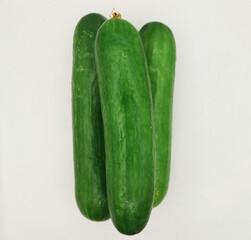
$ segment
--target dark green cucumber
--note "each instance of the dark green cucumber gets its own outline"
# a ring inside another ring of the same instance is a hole
[[[141,231],[147,223],[152,209],[154,193],[155,176],[154,141],[153,108],[152,103],[150,82],[146,59],[140,36],[136,29],[127,21],[120,19],[112,19],[105,22],[98,31],[95,44],[95,55],[96,59],[102,112],[104,128],[106,160],[106,176],[108,204],[112,220],[116,228],[123,234],[132,235]]]
[[[74,161],[75,179],[75,195],[77,204],[82,214],[91,220],[98,221],[102,221],[109,218],[109,213],[106,196],[105,169],[105,153],[101,110],[95,61],[94,52],[94,43],[96,34],[100,26],[106,20],[103,16],[93,13],[85,16],[79,21],[76,27],[74,35],[73,56],[72,94],[73,124]]]
[[[168,189],[170,172],[171,146],[172,124],[172,116],[173,94],[176,57],[176,51],[175,40],[171,30],[165,25],[159,22],[150,22],[142,27],[140,33],[144,47],[148,63],[151,82],[153,103],[154,108],[156,147],[156,182],[154,206],[157,206],[164,198]]]

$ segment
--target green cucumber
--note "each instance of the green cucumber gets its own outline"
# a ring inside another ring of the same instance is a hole
[[[101,108],[100,103],[94,51],[94,43],[96,34],[100,26],[106,20],[103,16],[93,13],[85,16],[79,21],[76,27],[74,35],[73,52],[72,96],[73,122],[73,138],[75,185],[75,195],[77,204],[82,214],[90,220],[98,221],[102,221],[109,218],[109,213],[106,196],[105,169],[105,155]]]
[[[140,36],[137,30],[127,21],[120,19],[112,19],[107,21],[102,25],[97,34],[95,44],[95,54],[97,67],[101,104],[104,128],[105,150],[106,156],[106,180],[108,205],[112,220],[116,228],[123,234],[132,235],[138,233],[144,228],[148,221],[152,208],[154,195],[155,175],[153,110],[149,75],[144,51]]]
[[[140,32],[148,63],[151,82],[154,113],[155,122],[156,152],[156,182],[154,204],[155,207],[163,200],[168,190],[170,171],[171,149],[172,120],[173,93],[175,72],[176,52],[175,40],[171,30],[165,25],[159,22],[150,22],[143,26]]]

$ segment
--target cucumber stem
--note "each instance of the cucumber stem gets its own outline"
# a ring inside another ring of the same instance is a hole
[[[119,13],[114,9],[116,8],[113,8],[111,14],[110,13],[110,18],[120,18],[121,20],[121,13]]]

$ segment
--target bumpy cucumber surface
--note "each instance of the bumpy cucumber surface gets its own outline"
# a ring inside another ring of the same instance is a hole
[[[120,19],[112,19],[105,22],[98,31],[95,44],[95,54],[97,66],[105,139],[107,192],[108,204],[112,220],[115,226],[121,233],[129,235],[135,234],[141,231],[147,223],[152,209],[154,193],[155,176],[154,145],[154,136],[153,113],[150,82],[145,55],[140,36],[136,29],[127,21]]]
[[[176,57],[176,51],[175,40],[171,30],[165,25],[159,22],[150,22],[143,26],[140,32],[148,63],[151,82],[153,103],[154,108],[155,128],[156,150],[156,186],[155,191],[154,206],[157,206],[164,198],[168,189],[170,172],[171,146],[172,124],[172,116],[173,94]]]
[[[102,119],[97,77],[94,53],[94,43],[96,34],[100,26],[106,20],[103,16],[93,13],[85,16],[79,21],[76,27],[74,35],[73,56],[72,94],[73,124],[74,165],[75,175],[75,195],[77,204],[82,214],[91,220],[98,221],[102,221],[109,218],[109,213],[106,195],[105,170],[105,155]]]

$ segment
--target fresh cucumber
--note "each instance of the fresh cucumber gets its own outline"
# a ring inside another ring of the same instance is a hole
[[[106,176],[108,204],[112,220],[115,226],[121,233],[129,235],[135,234],[141,231],[147,223],[152,209],[154,193],[155,175],[153,108],[152,103],[150,82],[147,64],[145,54],[140,36],[137,30],[127,21],[120,19],[112,19],[105,22],[98,31],[95,44],[95,54],[97,67],[101,104],[104,128],[105,150],[106,156]]]
[[[172,32],[165,24],[158,22],[150,22],[143,26],[140,33],[146,54],[150,74],[154,112],[155,123],[156,155],[156,186],[155,191],[154,206],[157,206],[164,198],[168,189],[170,172],[171,148],[172,122],[173,93],[175,72],[176,52],[175,40]]]
[[[95,61],[94,52],[94,43],[96,34],[100,26],[106,20],[103,16],[93,13],[85,16],[79,21],[76,27],[74,35],[73,54],[72,96],[73,136],[75,183],[75,195],[77,204],[82,214],[91,220],[98,221],[102,221],[109,218],[109,213],[106,195],[105,168],[105,155],[103,130],[101,110]]]

